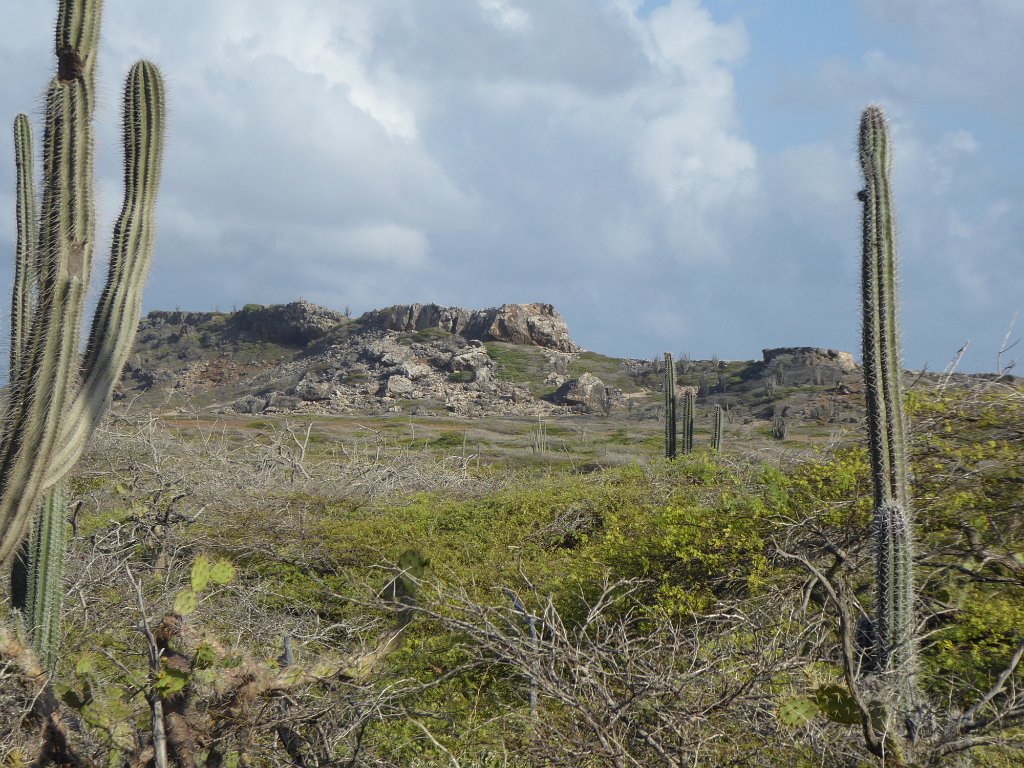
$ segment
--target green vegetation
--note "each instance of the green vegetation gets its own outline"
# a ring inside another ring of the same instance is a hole
[[[578,378],[581,374],[588,372],[600,378],[606,385],[618,388],[627,393],[639,391],[638,383],[624,368],[621,360],[585,350],[574,356],[567,368],[567,375],[571,378]]]
[[[284,465],[250,491],[211,491],[224,459],[253,467],[277,448],[236,443],[167,470],[193,479],[158,498],[149,494],[156,477],[111,485],[131,464],[100,444],[88,465],[115,471],[75,490],[87,503],[71,563],[96,563],[110,535],[133,543],[129,563],[156,615],[194,587],[196,553],[238,569],[230,584],[207,586],[184,621],[195,635],[182,650],[194,665],[186,680],[195,707],[243,670],[257,677],[274,673],[275,633],[301,637],[293,670],[313,687],[291,688],[290,728],[313,740],[317,731],[304,718],[315,709],[350,737],[335,742],[335,757],[351,757],[357,735],[347,729],[364,723],[360,750],[387,765],[444,761],[446,748],[469,765],[497,753],[546,755],[546,761],[581,764],[566,736],[585,725],[583,704],[596,708],[600,695],[627,696],[629,676],[650,675],[637,701],[625,707],[621,749],[644,764],[660,764],[641,736],[645,728],[680,717],[687,727],[660,744],[717,764],[801,764],[822,747],[810,734],[822,731],[832,757],[863,754],[849,686],[834,656],[840,637],[826,593],[803,579],[804,566],[779,552],[798,555],[844,588],[855,606],[873,591],[871,462],[867,448],[858,445],[783,468],[700,449],[670,462],[656,457],[661,441],[630,446],[640,461],[589,473],[529,451],[530,421],[508,436],[524,447],[516,470],[508,462],[444,464],[475,447],[473,435],[395,417],[383,435],[345,443],[346,473],[325,483],[338,443],[311,443],[304,459],[309,480]],[[925,552],[920,600],[932,629],[921,647],[921,689],[965,707],[998,682],[1019,645],[1024,587],[1018,554],[1024,550],[1024,392],[995,387],[975,392],[917,390],[907,398],[912,420],[919,425],[910,470],[922,478],[917,513]],[[134,645],[131,621],[105,622],[102,632],[81,623],[82,607],[71,605],[65,627],[73,652],[59,661],[57,675],[77,694],[64,697],[99,724],[113,711],[146,723],[149,714],[123,671],[96,656],[96,649]],[[558,639],[564,631],[607,671],[600,686],[574,677],[572,662],[535,678],[537,718],[528,702],[534,647],[522,640],[508,590],[538,626],[537,653],[557,660],[570,649]],[[414,708],[430,722],[430,739],[406,717],[362,716],[333,696],[331,678],[341,668],[360,670],[359,696],[388,696],[389,707]],[[106,616],[133,602],[123,586],[93,579],[76,564],[73,576],[89,590],[89,616]],[[172,509],[186,514],[200,504],[209,509],[196,525],[176,524],[154,538],[148,531]],[[209,440],[179,444],[157,431],[158,453],[173,457],[214,450]],[[728,694],[730,703],[709,721],[689,721],[683,713]],[[404,620],[402,640],[381,656],[360,655],[356,648],[377,649],[394,626],[389,616]],[[388,566],[412,548],[430,565],[411,569],[403,583]],[[1022,756],[1008,746],[988,746],[984,764],[1010,767]],[[674,674],[696,662],[707,667],[703,676],[684,682]],[[422,602],[411,612],[391,595],[399,586]],[[559,699],[559,686],[580,687],[581,701]],[[270,755],[281,746],[272,739],[249,745]],[[1006,686],[990,703],[994,713],[1013,693]],[[313,631],[310,617],[339,628],[338,632]],[[621,630],[633,638],[629,649],[616,645]],[[733,735],[726,744],[711,736],[723,727]],[[259,617],[244,618],[254,599],[261,605]],[[594,748],[595,733],[580,742]]]
[[[429,327],[420,330],[414,333],[412,338],[420,342],[425,342],[438,339],[446,340],[454,338],[452,334],[440,328]]]
[[[514,345],[502,342],[486,342],[487,355],[497,364],[495,376],[498,380],[514,382],[525,386],[536,396],[551,394],[552,388],[544,383],[547,374],[547,362],[544,350],[539,347]]]

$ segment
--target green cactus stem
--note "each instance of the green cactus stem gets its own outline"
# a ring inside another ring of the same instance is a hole
[[[694,431],[694,424],[697,396],[691,387],[685,393],[683,398],[682,451],[685,455],[692,452],[694,445],[693,439]]]
[[[677,455],[677,425],[676,421],[677,409],[677,402],[675,378],[675,367],[671,353],[665,352],[664,357],[665,438],[665,458],[674,459]]]
[[[14,136],[16,179],[16,238],[15,271],[12,293],[9,371],[11,385],[15,385],[14,374],[22,369],[22,358],[27,341],[26,337],[32,311],[32,290],[36,280],[37,265],[34,239],[38,230],[34,181],[33,176],[34,166],[31,125],[26,115],[22,114],[16,117],[14,125]]]
[[[50,672],[54,671],[58,658],[61,638],[62,576],[66,537],[65,533],[68,492],[66,481],[61,480],[51,488],[38,509],[28,542],[27,553],[27,587],[25,621],[31,642],[37,653],[41,665]]]
[[[164,127],[164,98],[162,78],[154,63],[140,61],[133,65],[126,80],[124,98],[123,133],[125,155],[124,172],[125,195],[120,215],[115,225],[107,280],[95,312],[82,368],[82,381],[69,405],[68,414],[62,426],[60,443],[64,448],[54,456],[50,477],[66,475],[81,454],[81,448],[105,411],[106,403],[130,353],[141,311],[142,293],[150,267],[155,237],[155,206],[161,168]]]
[[[859,155],[866,188],[858,195],[863,205],[862,258],[863,365],[867,403],[868,438],[874,488],[877,597],[875,629],[877,663],[881,671],[890,676],[903,718],[907,718],[914,694],[915,662],[911,511],[901,373],[898,318],[896,229],[889,181],[892,158],[887,121],[881,108],[872,104],[864,112],[860,123]]]
[[[24,115],[15,120],[15,141],[18,176],[18,235],[12,307],[11,392],[3,424],[0,448],[0,562],[18,549],[40,500],[75,464],[91,431],[104,412],[112,387],[130,350],[139,315],[141,291],[147,276],[152,251],[154,205],[159,177],[164,118],[163,87],[157,67],[144,61],[134,65],[126,83],[124,119],[125,161],[125,202],[115,231],[107,277],[83,360],[78,351],[84,301],[89,282],[95,231],[92,186],[94,73],[100,22],[101,0],[60,0],[56,38],[57,72],[48,89],[44,122],[42,199],[37,218],[31,178],[31,131]]]
[[[712,448],[716,451],[721,451],[724,419],[722,406],[715,404],[712,416]]]

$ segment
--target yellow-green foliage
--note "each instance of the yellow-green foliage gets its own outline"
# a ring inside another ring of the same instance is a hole
[[[765,764],[799,763],[810,747],[800,740],[806,728],[825,728],[857,747],[859,735],[848,714],[845,681],[831,666],[827,674],[806,674],[835,656],[834,617],[826,600],[812,600],[801,610],[807,575],[799,566],[775,557],[775,545],[790,545],[828,571],[834,560],[824,540],[843,550],[847,558],[837,576],[848,580],[851,595],[870,606],[872,489],[867,451],[857,446],[783,469],[700,450],[674,461],[659,460],[584,474],[565,469],[517,470],[516,481],[493,491],[472,490],[384,495],[373,500],[298,495],[281,488],[278,496],[244,510],[244,525],[228,525],[221,512],[209,515],[188,534],[206,538],[209,563],[227,554],[238,567],[237,582],[268,584],[262,604],[278,616],[313,614],[331,622],[387,610],[366,605],[394,576],[393,563],[411,547],[431,561],[422,588],[433,611],[447,612],[444,596],[462,591],[476,604],[510,607],[505,587],[518,594],[531,611],[550,596],[568,628],[581,621],[592,599],[609,580],[644,579],[623,612],[638,609],[649,638],[669,626],[709,626],[701,616],[728,610],[765,616],[778,643],[763,649],[755,630],[701,633],[700,654],[724,676],[744,681],[751,659],[780,654],[774,675],[755,684],[779,738],[766,742],[748,723],[724,711],[714,727],[727,736],[706,764],[744,764],[745,755],[758,754]],[[908,396],[912,421],[921,613],[928,631],[921,648],[921,683],[934,699],[962,707],[990,686],[1019,641],[1024,623],[1024,591],[1020,571],[1009,565],[1024,556],[1024,425],[1019,393],[995,390],[967,397],[962,391]],[[470,636],[441,631],[435,622],[419,619],[409,624],[403,646],[386,659],[387,675],[430,684],[410,705],[428,721],[433,735],[464,764],[488,764],[486,755],[527,754],[528,678],[496,660],[482,665]],[[410,718],[377,721],[366,730],[365,747],[396,764],[449,762]],[[303,527],[301,535],[283,536],[274,523],[284,504]],[[137,510],[127,489],[112,499],[126,509],[99,515],[104,525]],[[540,717],[547,722],[573,716],[562,705],[542,696]],[[803,650],[806,627],[821,620],[826,634]],[[461,431],[432,438],[454,449],[461,445]],[[74,643],[99,649],[112,643],[74,635]],[[215,610],[202,609],[204,626],[217,633]],[[811,725],[797,723],[812,698],[816,708]],[[166,584],[166,600],[186,584]],[[338,652],[326,646],[306,649],[307,654]],[[82,530],[98,530],[93,520],[82,519]],[[505,464],[478,472],[509,473]],[[985,553],[973,550],[965,526]],[[993,552],[1017,560],[994,561]],[[780,710],[796,725],[779,722]]]
[[[932,690],[938,695],[963,703],[977,697],[977,690],[990,687],[1024,634],[1024,567],[1024,529],[1024,398],[1019,391],[999,388],[965,397],[963,391],[916,393],[910,397],[910,412],[921,433],[916,443],[915,485],[919,500],[917,517],[921,551],[931,572],[923,596],[943,618],[933,620],[924,655]],[[1017,680],[1024,680],[1018,667]]]
[[[591,564],[607,571],[614,578],[641,578],[650,580],[658,586],[652,607],[659,612],[692,614],[711,608],[718,597],[755,593],[770,575],[764,544],[771,531],[772,521],[786,507],[785,478],[776,470],[758,465],[739,470],[717,462],[711,454],[700,453],[688,456],[657,470],[659,482],[671,484],[663,501],[653,497],[647,505],[624,507],[607,513],[602,535],[594,538],[584,552]]]

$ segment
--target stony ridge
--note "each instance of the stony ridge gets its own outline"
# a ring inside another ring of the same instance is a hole
[[[150,312],[141,322],[134,353],[128,362],[117,395],[157,407],[184,407],[217,413],[260,414],[264,413],[377,414],[397,411],[466,417],[497,415],[542,416],[570,412],[607,414],[622,411],[657,419],[662,377],[659,360],[619,360],[581,350],[572,340],[564,320],[550,304],[506,304],[496,308],[473,310],[429,304],[400,305],[368,312],[357,318],[303,301],[274,306],[248,305],[236,312]],[[679,385],[694,389],[705,406],[719,404],[731,409],[736,418],[765,419],[780,415],[806,420],[847,421],[859,404],[859,382],[850,353],[811,347],[766,348],[760,361],[680,361]]]
[[[580,348],[571,339],[565,322],[551,304],[531,303],[527,304],[504,304],[497,308],[474,310],[430,304],[398,305],[365,313],[359,319],[361,327],[367,330],[388,330],[402,332],[413,332],[433,328],[471,340],[492,341],[539,346],[566,352],[578,352]]]

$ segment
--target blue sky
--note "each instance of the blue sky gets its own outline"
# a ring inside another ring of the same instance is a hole
[[[905,364],[942,370],[963,342],[971,341],[962,369],[988,371],[1024,295],[1021,252],[1024,241],[1024,3],[1017,0],[537,0],[175,0],[107,0],[101,67],[98,174],[103,244],[119,203],[118,84],[133,59],[145,56],[159,62],[167,77],[171,112],[156,258],[144,308],[229,309],[249,302],[278,303],[301,298],[358,312],[394,303],[431,302],[480,307],[518,301],[551,301],[584,347],[609,354],[649,358],[666,350],[695,357],[758,358],[763,347],[813,344],[858,352],[858,218],[855,137],[860,109],[873,100],[885,106],[892,120],[900,243]],[[38,121],[40,96],[52,69],[52,8],[39,0],[1,0],[4,23],[0,32],[0,120],[28,108]],[[12,149],[0,161],[0,249],[13,250]]]

